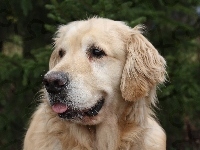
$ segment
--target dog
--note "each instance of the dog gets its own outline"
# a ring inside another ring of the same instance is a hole
[[[25,136],[23,149],[26,150],[166,150],[166,136],[164,131],[157,121],[153,109],[156,105],[157,100],[156,95],[156,89],[158,85],[164,83],[166,79],[166,61],[158,52],[154,47],[142,34],[143,26],[139,25],[133,28],[120,21],[115,21],[108,19],[95,17],[85,20],[72,22],[66,25],[60,26],[55,36],[54,49],[50,58],[49,65],[49,70],[44,76],[43,82],[44,86],[44,94],[41,103],[33,115],[29,126]]]

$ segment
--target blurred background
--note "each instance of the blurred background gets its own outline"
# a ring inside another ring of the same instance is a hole
[[[89,17],[98,16],[126,22],[129,26],[133,27],[138,24],[143,24],[147,27],[145,35],[153,44],[167,61],[168,81],[158,89],[159,107],[156,111],[161,124],[165,130],[167,135],[167,150],[200,150],[200,0],[136,0],[52,0],[48,1],[38,0],[0,0],[0,150],[21,150],[24,134],[27,128],[28,121],[33,111],[39,103],[39,95],[38,91],[41,89],[43,76],[48,70],[48,63],[50,55],[52,51],[52,39],[58,26],[76,20],[86,19]]]

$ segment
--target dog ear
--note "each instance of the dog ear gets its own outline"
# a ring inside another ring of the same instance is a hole
[[[54,49],[51,55],[49,62],[49,70],[50,70],[55,67],[55,66],[59,61],[59,59],[58,52],[60,48],[59,46],[61,45],[62,41],[64,38],[65,34],[68,30],[68,26],[66,25],[60,25],[57,30],[57,31],[54,36],[53,41],[54,41],[53,44],[54,47],[52,48]]]
[[[165,67],[166,63],[164,59],[158,52],[150,42],[142,35],[140,30],[143,28],[141,26],[137,26],[131,30],[131,36],[128,41],[126,45],[127,53],[125,65],[123,70],[120,88],[121,88],[122,96],[125,100],[132,101],[149,95],[150,90],[155,86],[160,83],[163,83],[165,80],[165,76],[166,72]]]
[[[55,53],[59,53],[55,50],[54,50],[51,55],[49,62],[49,70],[50,70],[55,67],[55,66],[58,62],[58,54]]]

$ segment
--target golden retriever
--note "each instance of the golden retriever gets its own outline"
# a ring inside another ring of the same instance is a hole
[[[166,150],[166,137],[165,133],[156,120],[151,106],[156,106],[156,87],[165,81],[166,69],[165,70],[166,63],[164,59],[147,39],[141,34],[142,26],[137,26],[131,29],[123,22],[94,17],[90,19],[81,21],[76,21],[59,27],[55,39],[55,48],[51,56],[49,66],[49,70],[45,76],[43,82],[45,86],[44,91],[44,98],[32,117],[24,142],[24,150]]]

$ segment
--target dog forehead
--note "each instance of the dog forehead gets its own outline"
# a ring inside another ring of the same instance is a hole
[[[67,27],[69,32],[75,32],[73,31],[78,32],[76,31],[81,32],[87,32],[94,29],[97,30],[99,30],[103,32],[110,32],[116,29],[114,28],[117,27],[122,27],[122,28],[126,26],[125,23],[119,21],[115,21],[103,18],[91,18],[91,19],[79,21],[75,21],[70,23],[67,25],[65,25],[66,29]]]
[[[56,34],[56,36],[55,40],[58,41],[59,39],[61,40],[65,40],[65,41],[71,38],[76,38],[84,36],[85,34],[89,34],[93,32],[93,35],[103,36],[103,35],[115,37],[119,37],[119,35],[121,32],[125,32],[128,27],[123,22],[100,18],[93,18],[91,19],[79,21],[75,21],[70,23],[69,24],[60,26]]]
[[[115,21],[107,19],[99,18],[91,18],[93,19],[72,22],[67,25],[61,26],[58,31],[56,35],[55,41],[55,45],[58,49],[59,47],[68,49],[73,47],[73,50],[76,45],[77,49],[83,46],[86,47],[89,45],[94,45],[92,44],[99,46],[112,53],[110,49],[116,50],[115,51],[123,49],[125,40],[121,33],[122,32],[126,32],[129,27],[124,24],[123,22]],[[122,51],[117,54],[124,53],[123,51]]]

